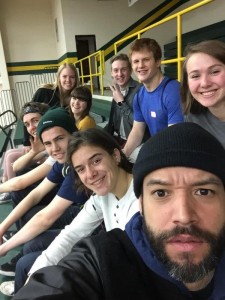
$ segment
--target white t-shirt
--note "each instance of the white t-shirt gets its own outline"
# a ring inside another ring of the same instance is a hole
[[[44,163],[49,164],[47,165],[53,166],[56,161],[57,160],[53,159],[50,155],[45,161]]]
[[[139,202],[135,196],[133,189],[133,179],[125,196],[119,200],[114,195],[110,193],[105,196],[92,195],[86,203],[81,211],[74,219],[71,224],[66,226],[45,251],[37,258],[30,271],[29,274],[30,275],[39,269],[46,266],[55,265],[65,256],[70,253],[72,248],[80,239],[90,235],[102,222],[104,219],[105,226],[107,231],[117,228],[124,229],[126,224],[130,219],[139,209]]]

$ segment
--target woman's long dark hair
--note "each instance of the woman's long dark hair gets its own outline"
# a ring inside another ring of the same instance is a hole
[[[92,105],[92,94],[89,88],[84,86],[79,86],[77,87],[71,91],[70,97],[73,98],[81,100],[86,102],[87,103],[87,107],[86,108],[83,112],[79,119],[79,121],[81,120],[88,115],[89,115],[90,110]],[[74,119],[74,116],[71,108],[69,104],[69,112],[72,118],[73,117]]]
[[[72,138],[70,141],[68,149],[68,162],[71,167],[75,180],[75,184],[78,191],[87,190],[87,189],[83,184],[80,179],[76,171],[74,170],[72,162],[72,156],[81,146],[86,145],[93,146],[101,148],[106,151],[109,155],[113,155],[115,149],[119,149],[121,160],[118,166],[127,172],[131,174],[133,167],[133,163],[130,162],[121,149],[121,148],[117,141],[107,132],[103,129],[97,128],[91,128],[84,131],[78,131],[74,133]]]

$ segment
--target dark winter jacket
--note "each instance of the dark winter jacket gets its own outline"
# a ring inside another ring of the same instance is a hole
[[[75,245],[71,253],[67,256],[56,266],[45,267],[34,273],[29,282],[14,296],[14,300],[54,299],[100,300],[182,300],[195,299],[185,286],[171,278],[169,276],[163,267],[156,259],[150,247],[140,238],[142,234],[141,218],[138,212],[131,220],[126,229],[128,233],[119,229],[115,229],[109,232],[83,239]],[[225,271],[225,261],[223,257],[218,267],[215,274],[213,291],[211,296],[204,299],[215,300],[220,300],[225,299],[225,286],[223,282]],[[147,259],[142,258],[144,252]]]
[[[115,100],[112,100],[112,104],[111,107],[109,120],[108,124],[106,128],[108,132],[112,135],[114,135],[114,131],[115,132],[119,135],[122,116],[123,116],[123,122],[126,138],[127,138],[132,128],[133,124],[133,100],[134,96],[140,88],[143,85],[131,78],[130,79],[128,83],[128,92],[126,96],[124,97],[124,101],[120,107]]]
[[[45,103],[49,105],[51,107],[56,106],[60,106],[60,100],[59,93],[58,89],[51,89],[43,87],[37,90],[33,96],[32,101],[34,102]]]

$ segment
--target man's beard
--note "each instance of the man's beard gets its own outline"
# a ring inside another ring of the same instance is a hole
[[[167,269],[171,277],[175,278],[177,280],[186,283],[192,283],[200,280],[204,278],[210,271],[214,270],[225,249],[225,225],[223,226],[217,236],[207,231],[201,230],[197,226],[193,225],[186,227],[177,226],[173,230],[161,232],[160,234],[155,234],[146,223],[144,215],[143,216],[143,229],[155,254],[157,258]],[[209,249],[208,253],[199,263],[195,264],[192,261],[192,253],[183,253],[184,263],[179,263],[172,260],[167,254],[165,249],[166,241],[179,234],[189,234],[194,237],[198,238],[205,242],[209,244]]]

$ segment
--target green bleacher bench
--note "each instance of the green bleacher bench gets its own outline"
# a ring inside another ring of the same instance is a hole
[[[15,147],[17,147],[22,144],[23,144],[24,136],[24,127],[23,123],[19,118],[17,121],[16,127],[14,133],[13,142]]]
[[[96,126],[100,128],[104,128],[107,125],[109,118],[111,107],[111,101],[100,99],[93,99],[91,108],[90,115],[95,119],[96,125]]]

